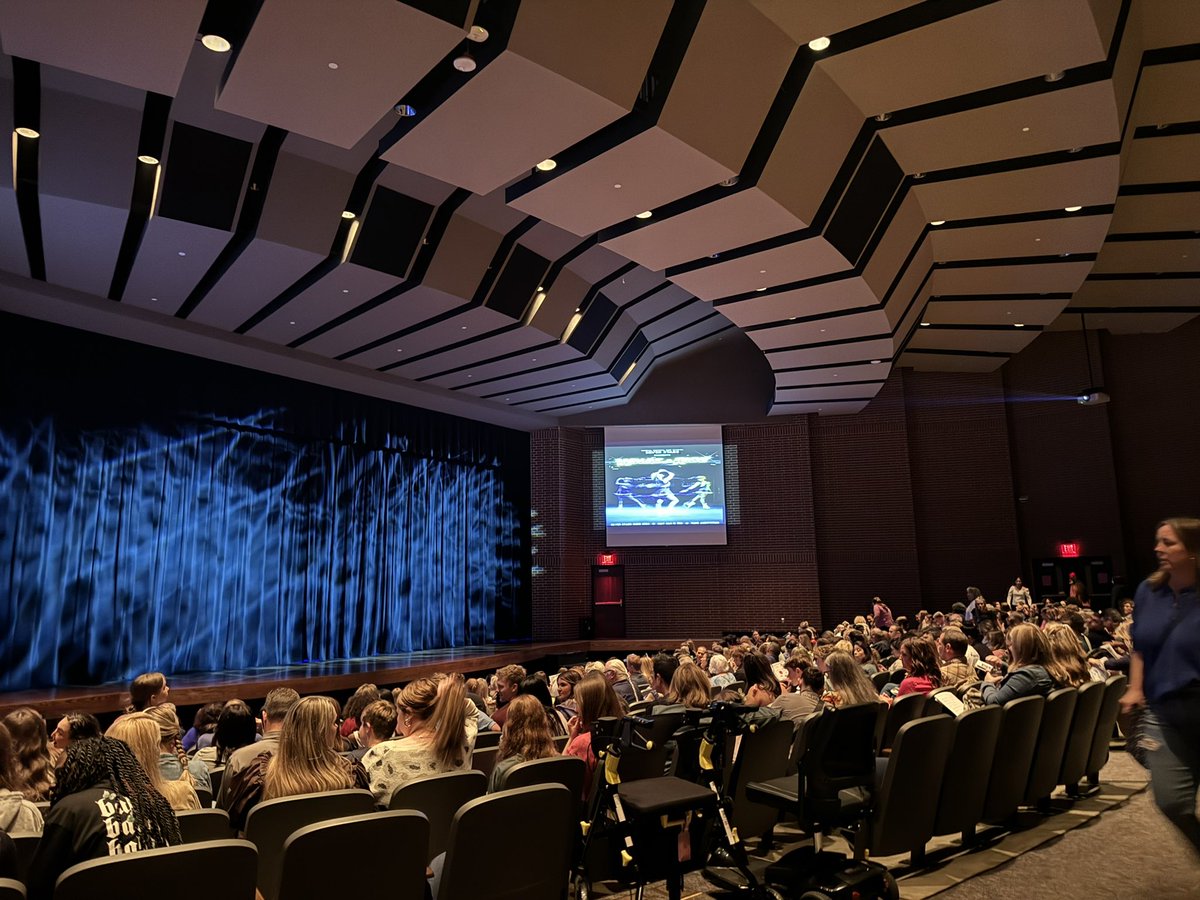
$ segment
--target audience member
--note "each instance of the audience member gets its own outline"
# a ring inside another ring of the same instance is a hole
[[[511,701],[507,720],[501,736],[497,759],[489,783],[489,791],[495,791],[504,773],[517,764],[524,761],[553,757],[558,754],[550,728],[550,721],[541,703],[531,694],[522,693]]]
[[[357,734],[358,747],[345,753],[360,762],[368,750],[380,743],[393,739],[397,722],[397,710],[392,702],[385,700],[377,700],[364,708],[359,716],[361,720]]]
[[[43,818],[41,812],[35,804],[24,797],[20,791],[21,784],[17,769],[15,752],[11,736],[6,726],[0,723],[0,833],[15,834],[37,834],[41,832]]]
[[[605,662],[604,674],[614,690],[626,706],[639,700],[638,693],[623,662],[615,657]]]
[[[29,900],[51,900],[58,877],[69,867],[88,860],[178,844],[181,840],[178,822],[167,800],[153,787],[147,774],[126,744],[110,738],[100,737],[75,741],[68,747],[66,760],[59,771],[51,808],[45,818],[43,832],[30,865],[27,883]]]
[[[503,727],[507,714],[506,708],[513,698],[518,695],[520,684],[526,677],[526,671],[521,665],[507,665],[498,670],[496,674],[496,708],[491,717],[497,724]]]
[[[209,745],[224,706],[222,702],[212,702],[203,705],[196,712],[192,726],[184,736],[182,740],[184,751],[190,753],[201,746],[199,742],[202,737],[207,736]]]
[[[711,693],[711,684],[706,673],[698,664],[691,663],[679,666],[674,675],[666,699],[667,704],[680,704],[683,708],[702,709],[709,707]]]
[[[824,677],[816,664],[799,654],[795,654],[785,663],[790,690],[784,693],[770,704],[770,708],[778,710],[783,717],[797,723],[806,719],[823,708]]]
[[[933,640],[924,637],[907,638],[901,643],[900,656],[906,676],[900,683],[895,697],[900,697],[913,693],[929,693],[941,686],[941,677],[937,649]]]
[[[210,744],[197,750],[195,758],[200,760],[211,770],[219,766],[226,766],[231,756],[236,750],[255,743],[259,738],[253,713],[247,704],[237,698],[225,703],[214,730],[210,736],[212,740]]]
[[[74,741],[100,736],[101,730],[98,720],[93,715],[75,712],[69,713],[60,719],[50,737],[50,752],[54,767],[58,769],[65,760],[66,749]]]
[[[964,632],[958,628],[948,627],[941,631],[936,643],[940,664],[941,685],[945,687],[953,688],[959,691],[978,680],[978,676],[973,666],[967,662],[966,655],[969,648],[969,642]]]
[[[1060,623],[1051,623],[1042,632],[1046,640],[1048,654],[1045,668],[1057,687],[1078,687],[1092,680],[1083,649],[1075,632],[1067,625]]]
[[[242,769],[247,768],[260,754],[272,754],[278,747],[283,726],[287,716],[300,700],[299,694],[293,688],[275,688],[267,694],[261,711],[262,731],[261,740],[241,746],[228,755],[216,805],[229,811],[231,785],[237,780]],[[217,732],[218,740],[221,736],[221,724],[219,721]]]
[[[475,707],[467,698],[462,678],[456,675],[436,674],[412,682],[402,690],[398,699],[398,730],[404,739],[383,742],[371,748],[363,758],[372,793],[381,805],[388,806],[396,789],[412,780],[423,776],[470,769],[472,752],[478,727]]]
[[[105,736],[121,741],[129,746],[138,762],[145,771],[149,781],[153,788],[163,795],[173,810],[178,811],[200,808],[200,801],[185,768],[181,780],[165,780],[158,763],[161,744],[159,725],[144,712],[126,714],[117,719],[107,731]]]
[[[1048,649],[1045,637],[1036,626],[1026,623],[1015,626],[1007,634],[1007,644],[1012,657],[1007,675],[995,670],[985,676],[980,695],[982,702],[986,705],[1002,705],[1018,697],[1034,695],[1046,696],[1054,687],[1054,682],[1045,667],[1048,657]]]
[[[619,698],[605,678],[600,673],[589,673],[580,682],[575,692],[579,712],[568,723],[568,741],[563,751],[564,755],[578,756],[588,765],[585,780],[585,799],[590,792],[596,764],[596,753],[592,744],[593,730],[597,721],[602,718],[623,716],[623,712]],[[661,653],[655,656],[655,679],[661,680],[659,657],[664,657],[675,663],[674,657]],[[669,689],[669,678],[674,675],[671,671],[664,693]]]
[[[358,687],[355,692],[346,703],[342,711],[342,719],[339,729],[339,735],[345,739],[351,739],[359,727],[359,718],[363,709],[369,704],[375,702],[379,699],[379,689],[375,684],[367,683]]]
[[[46,723],[41,713],[31,707],[20,707],[6,714],[3,721],[11,736],[15,758],[16,775],[22,795],[28,800],[37,802],[49,799],[55,780],[55,771],[51,761]]]
[[[180,725],[174,704],[168,702],[147,709],[145,713],[160,729],[160,739],[159,768],[165,781],[176,781],[182,779],[184,770],[188,773],[190,782],[194,788],[211,791],[211,782],[208,768],[203,761],[188,757],[182,746]]]
[[[149,707],[166,701],[169,694],[169,688],[164,674],[160,672],[140,674],[130,684],[130,703],[126,708],[125,712],[140,712]]]
[[[824,658],[825,691],[823,700],[833,706],[842,707],[879,701],[879,695],[873,684],[850,655],[839,651],[833,651]]]
[[[662,700],[668,695],[673,677],[679,666],[678,660],[673,656],[663,652],[655,654],[652,661],[653,675],[651,682],[651,689],[654,696],[653,699]]]

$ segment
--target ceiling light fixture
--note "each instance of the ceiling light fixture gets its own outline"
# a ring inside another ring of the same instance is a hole
[[[935,221],[930,221],[930,225],[935,227],[943,225],[946,223],[946,220],[933,220]]]
[[[466,34],[467,39],[477,43],[483,43],[488,39],[489,33],[486,28],[476,25],[472,25]]]
[[[332,70],[337,70],[339,67],[339,63],[330,61],[327,65],[328,68]]]
[[[140,162],[149,165],[159,165],[159,159],[149,155],[139,155],[136,159]]]
[[[1083,206],[1077,205],[1073,206],[1064,207],[1064,211],[1069,212],[1076,212],[1081,210]]]
[[[403,103],[399,103],[395,105],[394,109],[397,115],[403,118],[412,117],[416,116],[416,111],[414,107],[408,104]]]
[[[826,36],[821,36],[810,41],[808,44],[809,49],[818,52],[826,50],[831,44],[830,38]]]
[[[35,139],[40,137],[40,133],[36,130],[28,127],[18,127],[14,130],[16,134],[22,137],[30,139]]]
[[[344,210],[341,214],[341,218],[348,220],[352,220],[356,218],[356,214],[352,211],[348,210]]]
[[[468,52],[464,51],[464,53],[460,55],[453,60],[453,65],[456,70],[465,73],[470,73],[476,70],[477,64],[472,55]]]
[[[882,360],[880,359],[874,359],[869,362],[873,365],[881,364]]]
[[[1013,327],[1017,328],[1021,328],[1025,327],[1024,323],[1013,323]]]
[[[551,158],[547,158],[536,164],[535,168],[539,171],[544,172],[549,172],[556,168],[557,164],[555,160]]]
[[[892,118],[892,114],[888,112],[882,112],[874,117],[875,121],[882,123],[888,121]]]
[[[622,188],[622,184],[620,183],[614,183],[613,186],[614,189],[620,189]]]
[[[736,175],[725,179],[720,182],[721,186],[726,188],[734,186],[738,183],[739,179]]]
[[[230,51],[231,47],[231,43],[225,38],[219,35],[213,34],[206,34],[201,37],[201,42],[203,46],[211,51],[218,53],[224,53]]]
[[[1023,133],[1027,133],[1031,130],[1029,126],[1023,126],[1021,130]]]
[[[929,327],[930,323],[931,322],[925,321],[920,322],[920,327]]]
[[[640,219],[647,219],[651,218],[653,214],[652,211],[647,210],[639,213],[635,215],[635,218]]]
[[[187,254],[186,251],[178,251],[178,256],[181,257],[186,257]]]
[[[1065,76],[1065,71],[1054,71],[1044,75],[1044,81],[1052,83],[1062,80]]]

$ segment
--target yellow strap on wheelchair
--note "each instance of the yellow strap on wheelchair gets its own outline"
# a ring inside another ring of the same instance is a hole
[[[586,836],[589,832],[591,827],[591,823],[587,821],[581,821],[580,824],[582,834]]]
[[[632,864],[633,860],[632,856],[627,850],[623,850],[620,852],[620,856],[623,866],[628,866]]]
[[[706,738],[703,738],[700,745],[699,759],[701,770],[711,771],[714,767],[712,761],[712,756],[714,744]]]
[[[748,729],[750,733],[755,733],[758,729],[758,725],[754,723],[750,724]]]

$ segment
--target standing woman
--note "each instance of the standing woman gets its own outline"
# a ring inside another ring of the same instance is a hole
[[[1125,711],[1146,706],[1142,721],[1155,797],[1158,807],[1200,853],[1200,822],[1196,815],[1197,788],[1200,783],[1200,601],[1197,597],[1197,582],[1200,571],[1200,518],[1180,517],[1163,520],[1157,528],[1155,550],[1160,568],[1138,587],[1135,597],[1137,615],[1132,630],[1133,648],[1129,686],[1120,703]]]
[[[51,760],[46,722],[41,713],[31,707],[21,707],[10,712],[4,717],[3,722],[10,732],[15,756],[16,774],[22,786],[20,791],[26,799],[35,802],[49,800],[55,781],[55,775]]]

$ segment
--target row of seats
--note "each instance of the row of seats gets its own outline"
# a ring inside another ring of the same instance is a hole
[[[55,896],[83,896],[97,888],[95,879],[150,878],[157,866],[197,866],[199,872],[227,858],[230,876],[222,876],[222,893],[237,897],[245,844],[254,849],[251,882],[269,900],[317,896],[345,888],[345,873],[332,860],[351,858],[354,851],[367,846],[385,852],[401,873],[415,872],[413,885],[422,892],[427,865],[445,853],[448,873],[455,844],[465,842],[459,854],[468,860],[473,842],[492,845],[489,829],[502,829],[517,816],[537,815],[539,823],[560,823],[555,830],[571,843],[587,766],[579,758],[563,756],[520,763],[503,774],[498,793],[485,796],[488,778],[479,771],[456,772],[412,781],[397,790],[386,813],[378,810],[370,791],[346,790],[263,801],[249,812],[245,841],[234,841],[228,814],[222,809],[207,808],[177,813],[185,846],[205,848],[195,858],[176,847],[107,860],[95,860],[67,870],[78,889],[60,886]],[[569,848],[565,856],[530,863],[531,875],[553,865],[560,886],[566,883]],[[15,837],[23,878],[40,838],[34,835]],[[147,860],[139,871],[111,866],[134,859]],[[21,891],[6,896],[25,896],[20,880],[8,888]],[[124,890],[108,894],[101,890],[100,896],[135,896]],[[551,797],[536,792],[547,785],[556,789]],[[467,861],[457,880],[468,876],[472,863]],[[459,881],[442,879],[454,892]],[[462,885],[462,897],[470,890],[468,881]],[[497,866],[510,858],[502,851]],[[522,894],[532,889],[522,880]],[[187,884],[184,874],[172,877]]]
[[[1083,778],[1095,785],[1106,759],[1127,679],[1116,675],[1107,681],[1060,689],[1046,696],[1021,697],[1006,704],[968,711],[955,718],[941,712],[941,705],[921,694],[903,698],[886,712],[869,704],[843,711],[857,710],[858,728],[844,728],[836,748],[810,746],[827,716],[819,716],[803,724],[796,738],[796,753],[802,761],[797,775],[771,774],[770,760],[756,749],[756,742],[768,740],[760,734],[745,737],[739,762],[746,769],[734,775],[742,793],[735,793],[735,813],[743,819],[743,834],[761,834],[783,809],[795,814],[815,783],[837,784],[838,773],[868,771],[867,793],[842,790],[828,798],[834,807],[806,810],[815,819],[853,820],[866,803],[867,823],[859,832],[855,855],[887,856],[909,852],[915,865],[923,862],[926,844],[935,836],[961,834],[964,843],[973,842],[978,825],[1012,826],[1019,807],[1030,806],[1049,812],[1051,795],[1060,784],[1072,796],[1078,796]],[[874,743],[887,751],[886,759],[863,759],[879,734]],[[814,750],[829,753],[842,769],[833,772]]]

